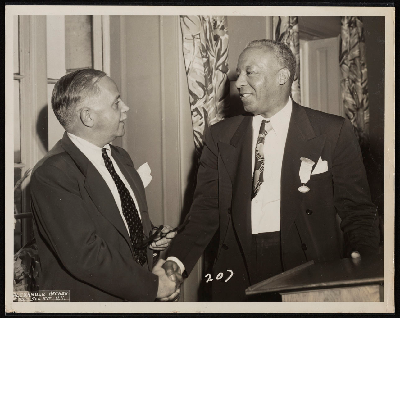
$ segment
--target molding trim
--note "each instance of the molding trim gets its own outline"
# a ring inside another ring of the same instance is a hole
[[[266,16],[266,37],[264,38],[272,40],[274,35],[273,34],[273,17],[271,16]]]
[[[122,15],[118,18],[120,18],[120,86],[120,90],[121,98],[128,103],[129,102],[127,88],[127,83],[126,60],[126,17]],[[121,138],[122,147],[127,150],[127,141],[128,139],[126,134]],[[129,125],[129,117],[125,122],[125,132],[130,132]]]
[[[182,135],[180,124],[180,106],[179,83],[179,49],[178,36],[179,16],[160,16],[159,43],[160,41],[160,73],[161,95],[161,145],[162,167],[162,204],[163,222],[169,224],[178,225],[180,220],[183,201],[181,194],[182,190],[181,169],[182,167],[180,154]]]
[[[299,38],[305,40],[313,40],[318,39],[329,38],[337,36],[340,32],[340,17],[336,16],[326,16],[319,18],[303,16],[298,16],[299,28]]]
[[[111,61],[110,38],[110,16],[108,15],[103,15],[102,17],[101,15],[102,29],[102,53],[103,71],[107,73],[107,75],[110,75],[111,69]]]
[[[308,70],[309,72],[308,57],[308,42],[304,40],[300,39],[299,41],[300,45],[300,72],[301,94],[301,105],[309,108],[309,77]]]
[[[103,70],[103,62],[102,49],[103,45],[102,32],[102,15],[93,15],[93,32],[92,30],[93,37],[93,68],[99,70]]]
[[[21,140],[21,162],[17,164],[23,175],[28,168],[32,168],[47,152],[48,132],[47,72],[46,41],[46,16],[30,16],[20,15],[19,32],[20,54],[20,75],[25,78],[20,80],[20,118]],[[30,212],[29,177],[21,184],[22,198],[22,212]],[[31,239],[31,222],[24,219],[22,223],[23,243]]]

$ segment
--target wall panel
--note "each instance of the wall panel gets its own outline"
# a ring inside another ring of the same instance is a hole
[[[126,103],[129,107],[127,131],[122,143],[133,159],[136,167],[148,162],[152,171],[153,180],[146,190],[150,214],[154,224],[161,224],[163,220],[162,193],[161,187],[162,181],[162,105],[160,37],[160,16],[123,16],[126,37],[125,46],[126,65],[125,96]]]

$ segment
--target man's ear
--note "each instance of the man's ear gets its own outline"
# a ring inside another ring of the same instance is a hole
[[[94,125],[94,121],[91,114],[91,110],[89,108],[85,107],[81,109],[80,114],[80,118],[82,123],[86,126],[91,128]]]
[[[278,80],[280,85],[284,85],[289,79],[290,77],[290,73],[288,69],[287,68],[283,68],[279,71],[278,76]]]

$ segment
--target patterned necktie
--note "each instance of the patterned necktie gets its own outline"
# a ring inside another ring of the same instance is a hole
[[[133,244],[142,242],[144,238],[143,227],[138,211],[132,198],[128,190],[115,170],[111,160],[109,157],[105,148],[102,149],[102,154],[106,167],[115,183],[120,196],[123,214],[129,228],[130,238]],[[134,249],[134,258],[136,262],[143,266],[147,261],[147,252],[146,248],[142,249]]]
[[[262,182],[263,184],[264,160],[264,144],[266,135],[271,132],[274,131],[270,121],[268,120],[262,120],[261,126],[257,140],[255,152],[255,164],[253,178],[253,185],[252,200],[256,196],[260,189]]]

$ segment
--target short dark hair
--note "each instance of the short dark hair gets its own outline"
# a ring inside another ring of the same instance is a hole
[[[276,59],[281,66],[289,70],[290,74],[289,82],[291,87],[292,82],[296,79],[296,60],[292,52],[289,47],[284,43],[266,39],[259,40],[255,40],[251,42],[247,45],[245,49],[250,48],[254,48],[267,49],[273,52]]]
[[[75,112],[84,98],[94,96],[98,94],[100,90],[97,84],[100,79],[107,75],[105,72],[99,70],[89,69],[82,69],[70,73],[60,78],[55,85],[52,94],[51,102],[53,111],[61,125],[62,125],[67,131],[73,121]]]

